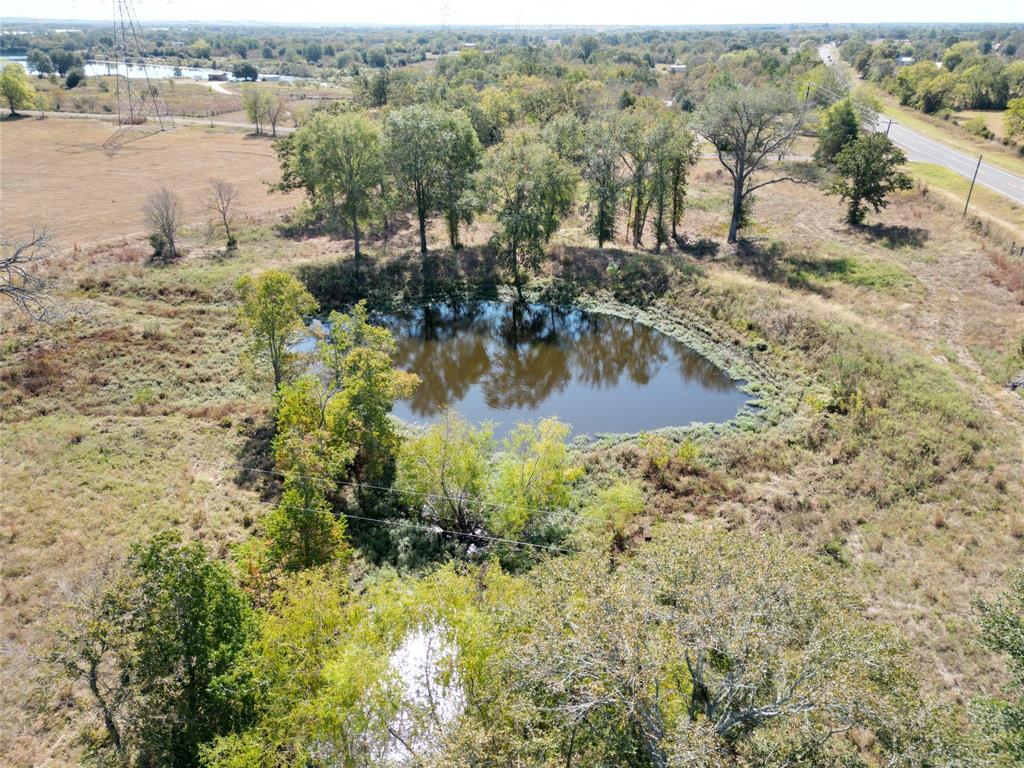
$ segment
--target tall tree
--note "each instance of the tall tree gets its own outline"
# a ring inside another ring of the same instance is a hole
[[[173,191],[164,186],[148,195],[143,208],[143,214],[152,231],[150,240],[157,258],[167,260],[178,257],[177,244],[177,234],[184,221],[184,212],[180,199]]]
[[[361,301],[347,314],[332,312],[327,320],[328,332],[318,345],[318,354],[323,367],[325,386],[343,402],[348,414],[345,426],[348,441],[357,448],[352,467],[353,478],[377,486],[389,479],[399,441],[390,413],[396,400],[409,396],[420,381],[414,374],[398,370],[393,364],[396,342],[390,330],[371,324],[365,301]]]
[[[518,294],[522,297],[524,269],[536,270],[543,256],[545,241],[567,210],[567,202],[571,203],[577,179],[571,169],[545,145],[518,135],[492,149],[486,157],[479,176],[479,185],[486,199],[495,207],[498,227],[492,241],[513,281]]]
[[[343,223],[349,227],[353,236],[355,258],[361,258],[361,224],[373,215],[384,169],[380,133],[375,124],[365,115],[352,113],[335,115],[318,110],[295,133],[275,145],[283,167],[283,177],[279,188],[303,188],[316,212],[332,225]]]
[[[662,245],[669,241],[669,235],[676,237],[678,224],[684,210],[688,170],[697,160],[696,139],[693,133],[687,129],[679,112],[664,111],[659,113],[652,127],[649,139],[652,146],[650,184],[650,194],[653,210],[653,224],[655,232],[655,252],[659,252]]]
[[[642,239],[650,204],[649,198],[651,165],[656,148],[651,139],[651,116],[631,110],[620,118],[618,125],[620,139],[621,159],[627,169],[628,177],[628,189],[627,208],[630,237],[634,246],[639,246]]]
[[[848,202],[846,221],[851,224],[862,224],[869,204],[876,212],[888,206],[887,195],[896,190],[913,188],[913,180],[899,169],[906,163],[906,157],[883,133],[874,133],[860,137],[849,143],[835,158],[835,169],[838,176],[829,193],[837,195]]]
[[[477,134],[469,117],[462,111],[447,114],[450,121],[444,144],[445,156],[442,175],[437,190],[437,203],[446,222],[451,248],[460,248],[460,225],[471,224],[477,209],[477,203],[473,194],[473,174],[479,169],[482,150]]]
[[[727,242],[736,243],[740,228],[749,212],[750,195],[758,189],[786,180],[795,181],[792,177],[781,177],[755,182],[755,174],[764,169],[771,159],[785,153],[799,134],[805,122],[804,114],[788,91],[771,88],[756,88],[726,85],[717,87],[710,92],[698,111],[697,122],[698,130],[715,148],[720,162],[733,180],[732,210]]]
[[[389,114],[384,128],[385,148],[388,165],[400,184],[408,188],[415,206],[418,220],[421,253],[427,254],[426,224],[428,217],[439,211],[445,212],[453,247],[458,241],[458,224],[465,216],[458,208],[460,200],[465,193],[479,156],[479,145],[468,119],[459,113],[453,114],[432,106],[416,105],[397,110]]]
[[[583,176],[587,183],[587,192],[592,211],[590,229],[600,247],[614,238],[619,200],[625,183],[620,155],[619,137],[614,127],[607,122],[592,123],[587,129],[583,157]]]
[[[238,196],[239,190],[235,185],[223,179],[210,179],[207,206],[210,210],[216,213],[224,228],[228,250],[234,249],[237,243],[231,231],[231,213],[234,203]]]
[[[243,107],[249,120],[254,125],[256,135],[263,133],[263,127],[273,103],[273,97],[268,89],[253,87],[243,90],[242,97]]]

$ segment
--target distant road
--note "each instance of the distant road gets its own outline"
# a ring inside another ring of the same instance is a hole
[[[172,115],[169,120],[176,125],[184,125],[209,126],[243,130],[255,132],[255,125],[250,123],[221,120],[206,118],[196,118]],[[78,119],[94,119],[112,123],[116,121],[116,116],[109,113],[89,113],[44,111],[44,115],[48,117]],[[296,129],[292,126],[278,125],[277,130],[277,135],[292,133]],[[25,112],[26,119],[38,114],[38,110],[30,112]]]
[[[909,160],[931,163],[944,167],[968,179],[973,177],[979,158],[969,156],[942,143],[910,129],[893,120],[890,127],[890,117],[880,113],[875,130],[884,131],[889,128],[888,137],[906,153]],[[983,161],[978,170],[977,183],[982,185],[1016,202],[1024,204],[1024,179]],[[833,45],[823,45],[818,50],[820,58],[828,67],[836,64],[836,51]]]

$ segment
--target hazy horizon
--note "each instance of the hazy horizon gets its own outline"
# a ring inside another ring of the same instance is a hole
[[[306,25],[403,26],[646,26],[809,24],[1015,23],[1022,19],[1022,4],[1005,0],[982,0],[968,5],[949,1],[910,0],[896,5],[889,0],[865,0],[839,10],[812,0],[780,0],[770,6],[755,0],[736,0],[725,10],[722,6],[692,3],[673,3],[666,0],[642,0],[629,4],[569,0],[556,4],[533,0],[498,6],[462,0],[441,0],[425,3],[414,0],[392,0],[388,3],[344,9],[323,0],[294,0],[286,5],[268,0],[237,3],[195,0],[135,0],[133,4],[140,21],[156,22]],[[111,0],[59,0],[43,3],[20,0],[8,0],[2,18],[94,22],[112,18]],[[1009,17],[1016,10],[1018,19]]]

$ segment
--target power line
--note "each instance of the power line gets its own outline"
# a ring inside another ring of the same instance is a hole
[[[414,528],[434,533],[443,533],[473,539],[530,547],[541,550],[554,551],[570,554],[573,550],[553,545],[547,545],[495,536],[489,534],[464,532],[441,528],[440,526],[420,524],[405,520],[401,520],[363,516],[340,512],[339,516],[349,519],[380,523],[388,525]],[[278,504],[277,507],[299,511],[314,512],[320,511],[310,508],[293,505]]]

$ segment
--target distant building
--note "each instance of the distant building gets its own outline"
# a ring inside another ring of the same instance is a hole
[[[209,73],[207,77],[208,81],[227,81],[229,78],[229,74],[226,72],[221,72],[217,73]]]
[[[674,74],[685,73],[687,69],[687,65],[676,63],[668,65],[669,72]]]
[[[898,67],[908,66],[914,63],[915,61],[914,57],[906,56],[902,56],[897,58],[896,63]]]

